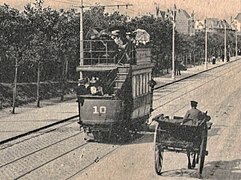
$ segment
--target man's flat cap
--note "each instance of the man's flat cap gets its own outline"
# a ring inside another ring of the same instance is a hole
[[[195,106],[199,103],[198,102],[194,101],[191,101],[191,106]]]

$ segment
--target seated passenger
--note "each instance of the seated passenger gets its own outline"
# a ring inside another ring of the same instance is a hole
[[[98,77],[97,79],[96,77],[96,86],[97,90],[96,95],[103,96],[104,95],[103,90],[103,86],[102,88],[101,82]]]
[[[184,117],[184,119],[193,119],[200,120],[203,118],[203,114],[199,109],[198,111],[197,106],[198,102],[194,101],[191,101],[191,109],[187,111]]]
[[[95,77],[92,77],[89,83],[90,83],[90,84],[88,88],[90,92],[90,94],[95,95],[97,91],[96,82],[96,81]]]
[[[80,79],[78,84],[77,89],[76,91],[77,95],[85,95],[89,93],[86,87],[85,86],[85,80],[84,79]]]

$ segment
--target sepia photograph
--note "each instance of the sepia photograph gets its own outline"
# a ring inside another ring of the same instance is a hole
[[[163,180],[189,180],[193,179],[222,180],[241,180],[241,0],[0,0],[0,180]]]

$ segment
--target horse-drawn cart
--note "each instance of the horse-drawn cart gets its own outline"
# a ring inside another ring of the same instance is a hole
[[[169,119],[169,117],[164,117],[162,114],[154,118],[157,123],[155,130],[154,142],[155,146],[155,171],[159,176],[162,172],[163,160],[164,150],[169,151],[180,152],[187,153],[188,157],[188,169],[195,168],[196,163],[198,166],[198,176],[201,177],[204,165],[205,157],[208,153],[207,149],[206,151],[207,141],[208,129],[210,129],[212,124],[208,121],[212,118],[204,113],[203,119],[201,120],[184,119],[181,117],[174,117],[173,119]],[[192,164],[190,158],[191,153],[193,155],[193,159]]]

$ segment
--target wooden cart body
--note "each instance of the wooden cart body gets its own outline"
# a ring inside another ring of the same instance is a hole
[[[211,119],[210,116],[206,116],[201,120],[184,119],[180,117],[171,119],[159,116],[159,117],[153,119],[158,122],[155,129],[154,144],[155,142],[155,167],[156,173],[160,175],[162,170],[163,158],[164,150],[171,151],[197,154],[197,159],[195,163],[198,164],[198,174],[200,178],[202,173],[205,157],[208,153],[206,149],[207,143],[207,139],[208,131],[211,127],[211,123],[207,122]]]

